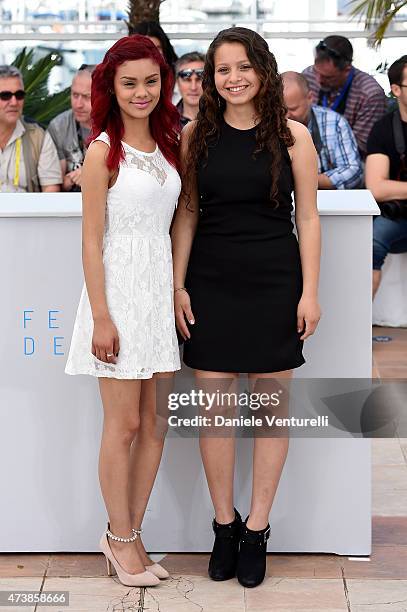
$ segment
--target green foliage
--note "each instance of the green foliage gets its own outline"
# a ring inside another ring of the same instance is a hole
[[[373,46],[379,47],[391,22],[400,10],[407,5],[407,0],[350,0],[349,4],[355,6],[351,13],[352,16],[358,16],[365,19],[365,29],[375,28],[373,35]]]
[[[24,109],[24,115],[36,121],[45,127],[57,115],[70,108],[70,89],[69,87],[58,93],[51,95],[48,90],[48,79],[52,68],[61,61],[61,56],[56,52],[51,52],[44,57],[34,62],[33,59],[34,50],[27,51],[25,47],[15,59],[12,64],[18,68],[22,72],[26,94]]]

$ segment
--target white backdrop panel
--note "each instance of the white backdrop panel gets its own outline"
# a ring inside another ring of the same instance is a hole
[[[3,297],[0,303],[2,340],[0,385],[2,430],[0,453],[3,500],[0,509],[0,547],[2,551],[95,551],[106,517],[99,489],[97,469],[102,414],[96,379],[83,376],[70,377],[63,372],[82,282],[80,216],[26,217],[22,211],[21,216],[0,218],[0,245]],[[370,441],[349,438],[343,439],[293,439],[271,516],[272,536],[268,544],[271,551],[334,552],[339,554],[366,555],[371,551],[370,521],[371,517]],[[318,333],[306,343],[305,356],[308,362],[294,374],[298,377],[369,377],[371,365],[371,310],[370,295],[371,243],[371,217],[344,211],[323,215],[323,253],[321,279],[321,302],[323,314]],[[211,521],[212,509],[195,439],[168,438],[161,468],[148,508],[144,526],[147,545],[151,551],[208,551],[212,544]],[[250,440],[239,440],[238,465],[236,480],[236,503],[243,513],[247,512],[250,489]]]

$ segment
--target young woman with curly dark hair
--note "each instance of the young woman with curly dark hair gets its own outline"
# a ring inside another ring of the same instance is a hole
[[[198,117],[183,129],[181,147],[183,190],[172,231],[176,320],[179,332],[185,340],[184,362],[195,370],[198,384],[206,390],[230,390],[235,387],[239,373],[248,373],[251,392],[277,390],[274,378],[289,378],[293,369],[303,365],[302,342],[315,331],[320,315],[317,293],[320,252],[320,224],[316,206],[317,174],[316,153],[308,130],[300,124],[286,119],[282,82],[274,58],[264,38],[247,28],[235,27],[220,32],[209,47],[204,70],[203,89]],[[205,436],[201,428],[200,447],[215,513],[213,526],[216,537],[209,564],[209,576],[215,580],[225,580],[236,575],[243,586],[253,587],[261,583],[265,576],[267,540],[270,530],[268,519],[288,449],[288,435],[256,436],[254,441],[252,498],[249,515],[244,523],[233,503],[233,486],[235,451],[234,437]],[[295,195],[295,217],[299,240],[295,236],[291,219],[293,190]],[[224,407],[218,405],[215,409],[221,413]]]

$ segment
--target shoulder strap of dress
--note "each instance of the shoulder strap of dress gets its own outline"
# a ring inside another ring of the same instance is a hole
[[[91,144],[96,141],[101,141],[110,146],[110,140],[108,134],[105,132],[101,132],[96,138],[92,140]]]

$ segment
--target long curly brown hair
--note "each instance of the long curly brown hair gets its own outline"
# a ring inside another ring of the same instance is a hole
[[[245,47],[248,58],[260,80],[261,87],[254,100],[256,114],[260,119],[256,132],[256,140],[257,144],[254,155],[267,148],[271,154],[271,183],[270,198],[277,205],[277,188],[282,159],[281,142],[288,147],[294,145],[294,138],[288,126],[286,117],[287,109],[284,102],[282,81],[274,55],[270,52],[267,42],[256,32],[243,27],[233,27],[220,31],[208,48],[202,81],[203,93],[200,99],[196,125],[190,136],[187,155],[183,172],[184,191],[187,196],[187,207],[189,207],[191,178],[196,171],[199,160],[207,161],[209,144],[218,139],[226,105],[224,98],[219,95],[215,85],[214,57],[217,49],[224,43],[240,43]]]

